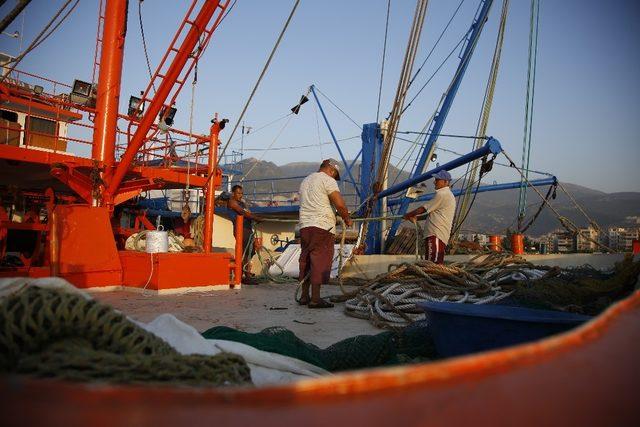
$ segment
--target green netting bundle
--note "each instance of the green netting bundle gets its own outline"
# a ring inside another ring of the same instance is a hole
[[[85,381],[96,380],[119,383],[166,382],[181,384],[218,386],[250,383],[250,370],[242,357],[230,354],[221,354],[214,356],[195,355],[183,356],[161,339],[139,327],[113,308],[77,294],[36,287],[29,287],[21,291],[0,299],[0,372],[26,374],[41,377]]]
[[[514,303],[525,307],[567,311],[590,315],[596,315],[600,313],[614,302],[631,294],[640,274],[640,261],[634,262],[633,257],[629,255],[620,262],[616,263],[613,274],[606,274],[591,268],[581,268],[570,270],[562,270],[560,274],[555,276],[533,281],[521,281],[511,285],[504,285],[505,288],[515,290],[509,300],[510,304]]]
[[[299,359],[332,372],[398,364],[413,361],[420,361],[429,360],[437,357],[429,331],[425,326],[417,324],[399,331],[389,331],[374,335],[362,335],[348,338],[323,349],[313,344],[304,342],[288,329],[280,327],[273,327],[265,329],[257,333],[249,333],[222,326],[210,328],[202,334],[207,339],[219,339],[240,342],[261,350],[275,353]]]

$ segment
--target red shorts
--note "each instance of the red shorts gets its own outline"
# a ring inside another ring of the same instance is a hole
[[[438,264],[444,264],[444,256],[446,249],[446,244],[435,236],[430,236],[425,239],[425,258],[428,260]]]
[[[317,227],[307,227],[300,229],[301,245],[301,254],[299,260],[299,280],[303,280],[306,275],[310,274],[309,279],[310,283],[314,285],[328,284],[333,260],[334,244],[334,235],[328,231]]]

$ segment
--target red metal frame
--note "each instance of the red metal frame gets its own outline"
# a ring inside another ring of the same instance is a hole
[[[48,222],[44,224],[15,224],[3,217],[0,223],[0,248],[8,228],[22,228],[46,234],[47,241],[44,265],[30,265],[1,274],[25,274],[36,277],[52,274],[64,277],[81,287],[123,284],[122,262],[115,260],[113,255],[132,231],[108,220],[116,206],[149,189],[180,188],[188,183],[193,187],[206,187],[207,199],[205,212],[206,250],[201,256],[227,279],[222,283],[218,277],[210,284],[228,284],[232,266],[230,257],[212,253],[212,242],[215,189],[221,184],[222,175],[216,159],[220,123],[213,123],[210,136],[196,135],[175,129],[169,131],[178,137],[172,139],[154,123],[163,106],[172,105],[200,56],[204,52],[228,5],[230,0],[193,1],[149,85],[158,88],[154,98],[149,100],[149,89],[145,95],[145,113],[139,118],[118,113],[126,23],[127,0],[100,0],[93,81],[99,69],[95,107],[73,103],[66,94],[55,94],[59,87],[69,90],[70,86],[23,72],[19,73],[53,85],[53,94],[43,93],[36,94],[33,88],[15,79],[7,79],[0,86],[0,105],[15,105],[29,117],[43,113],[52,120],[76,126],[80,134],[93,130],[92,140],[56,132],[54,150],[48,150],[0,145],[0,160],[17,161],[16,168],[28,165],[57,179],[71,194],[50,195],[47,202]],[[58,150],[58,141],[91,145],[91,158],[85,158]],[[172,154],[172,148],[182,150],[186,147],[195,148],[195,155],[187,152],[186,159],[194,162],[193,167],[171,167],[172,162],[181,158]],[[158,279],[157,283],[167,287],[190,286],[178,273]],[[164,263],[168,265],[184,262],[189,265],[192,254],[172,254]],[[208,144],[211,148],[207,165],[199,164],[201,148]],[[139,215],[135,225],[151,229],[154,225],[143,215]],[[205,272],[192,278],[199,287],[208,278]],[[166,160],[161,166],[151,164],[154,159]],[[141,258],[122,255],[128,262]],[[118,150],[123,151],[119,161],[115,158]],[[126,143],[118,142],[118,138],[125,138]],[[80,200],[82,205],[69,205]]]
[[[165,58],[171,53],[175,52],[175,56],[166,73],[160,75],[157,70],[152,81],[158,78],[163,78],[156,90],[154,97],[146,108],[140,123],[127,148],[109,181],[105,191],[106,204],[111,204],[109,199],[114,194],[124,178],[137,153],[144,143],[148,132],[172,90],[175,97],[184,83],[185,76],[181,82],[177,81],[186,63],[191,57],[195,47],[202,33],[206,31],[207,25],[217,10],[219,10],[218,21],[223,14],[228,2],[222,7],[219,0],[211,0],[204,3],[194,21],[188,20],[195,3],[190,8],[186,18],[176,35],[172,44],[165,56]],[[175,44],[188,22],[190,29],[184,38],[180,47],[176,49]],[[165,64],[163,60],[159,69]],[[102,46],[104,51],[107,46]],[[212,30],[208,37],[212,34]]]

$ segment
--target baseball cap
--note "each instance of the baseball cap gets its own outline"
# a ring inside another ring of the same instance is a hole
[[[321,168],[323,167],[330,166],[336,169],[337,175],[336,180],[340,180],[340,169],[337,162],[331,159],[325,159],[321,164]]]
[[[448,171],[444,170],[441,170],[433,174],[433,178],[442,180],[451,181],[452,178],[450,173]]]

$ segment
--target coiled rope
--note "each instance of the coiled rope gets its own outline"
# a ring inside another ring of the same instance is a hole
[[[389,266],[390,271],[377,277],[357,290],[333,296],[331,300],[335,302],[345,302],[345,313],[350,316],[369,320],[377,327],[394,329],[425,318],[424,312],[415,304],[427,301],[481,304],[494,303],[511,295],[512,291],[506,291],[499,285],[503,279],[519,272],[522,278],[535,279],[542,277],[541,273],[531,270],[533,266],[522,258],[505,253],[481,254],[484,258],[480,263],[477,256],[468,262],[449,265],[440,265],[426,260]]]

